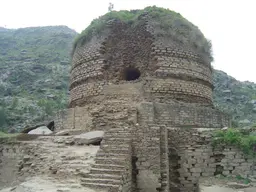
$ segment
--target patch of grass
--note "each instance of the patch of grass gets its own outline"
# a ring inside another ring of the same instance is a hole
[[[28,141],[37,139],[39,136],[43,136],[41,135],[37,135],[31,134],[21,133],[9,134],[2,132],[0,132],[0,143],[2,142],[6,143],[7,142],[22,141]]]
[[[223,145],[234,146],[242,150],[244,154],[250,156],[254,158],[256,157],[256,149],[255,151],[256,145],[256,135],[252,135],[249,131],[241,130],[243,129],[234,128],[230,128],[226,130],[219,130],[214,133],[213,146]]]
[[[134,20],[138,13],[137,12],[133,12],[127,11],[121,10],[123,11],[112,11],[98,18],[94,19],[91,23],[86,29],[82,31],[82,33],[77,36],[75,40],[73,45],[73,49],[72,53],[74,53],[75,48],[78,46],[82,45],[87,42],[94,36],[99,36],[103,33],[104,29],[107,25],[107,22],[114,19],[117,19],[124,22],[130,22]]]
[[[212,51],[212,46],[210,41],[206,39],[200,30],[194,25],[187,20],[180,14],[175,12],[168,9],[161,8],[155,6],[147,7],[143,10],[119,11],[112,11],[98,18],[93,20],[89,26],[80,34],[77,37],[74,41],[72,55],[77,47],[80,46],[91,40],[92,36],[101,36],[106,28],[108,21],[115,19],[119,20],[132,26],[136,26],[138,22],[138,17],[147,11],[149,18],[149,20],[153,21],[154,28],[157,28],[155,35],[158,36],[162,36],[171,38],[179,43],[189,45],[195,50],[207,56],[211,61],[213,60]]]
[[[16,138],[17,138],[18,134],[14,133],[16,134],[3,133],[5,132],[0,131],[0,144],[3,143],[10,143],[8,142],[12,143],[15,142]]]
[[[235,178],[236,180],[244,184],[248,184],[252,182],[251,181],[249,178],[245,178],[240,175],[237,175]]]
[[[0,138],[8,138],[15,137],[19,134],[11,134],[5,133],[0,131]]]
[[[217,178],[223,180],[230,181],[234,181],[240,183],[247,184],[251,183],[251,180],[249,178],[245,178],[240,175],[233,176],[229,175],[228,176],[218,175],[219,176],[214,176]]]

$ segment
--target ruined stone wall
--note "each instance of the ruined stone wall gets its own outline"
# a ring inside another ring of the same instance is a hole
[[[133,156],[136,157],[136,170],[138,174],[136,176],[136,183],[138,191],[147,192],[156,192],[156,188],[161,187],[159,182],[159,178],[161,178],[160,171],[161,170],[160,159],[161,154],[160,147],[160,138],[161,134],[159,126],[152,124],[147,126],[139,125],[136,127],[133,133]]]
[[[1,143],[0,150],[0,189],[5,186],[8,187],[12,185],[12,183],[18,183],[19,169],[19,161],[22,160],[23,155],[24,155],[23,151],[23,147],[18,145],[6,145]]]
[[[176,103],[171,103],[167,104],[159,103],[147,103],[145,102],[140,105],[139,112],[141,121],[152,121],[152,120],[160,125],[172,126],[177,127],[208,127],[212,128],[215,127],[217,128],[229,126],[229,116],[215,109],[209,107],[201,106],[196,105],[198,104]]]
[[[218,174],[222,174],[228,176],[235,176],[240,175],[246,178],[250,175],[255,174],[256,168],[254,164],[252,159],[245,157],[243,153],[236,148],[228,146],[224,148],[220,149],[214,149],[211,144],[211,130],[207,129],[188,129],[172,128],[168,128],[169,148],[169,163],[174,166],[170,166],[170,174],[174,174],[172,178],[170,175],[170,186],[177,186],[181,188],[180,192],[192,191],[196,191],[199,178],[202,177],[213,176]]]
[[[74,107],[76,108],[71,108],[60,111],[56,114],[54,119],[55,125],[55,130],[58,131],[64,129],[76,129],[80,130],[89,131],[91,130],[92,118],[89,113],[87,107]]]
[[[94,130],[105,130],[111,127],[111,119],[114,112],[117,118],[121,116],[128,117],[128,108],[135,106],[142,100],[141,91],[142,84],[138,82],[132,82],[134,83],[118,84],[119,85],[114,84],[106,86],[104,88],[102,91],[103,94],[101,99],[97,101],[89,103],[85,106],[81,107],[77,107],[66,109],[57,113],[54,119],[55,125],[56,130],[65,129],[78,129],[87,131]]]
[[[69,108],[71,109],[65,109],[57,112],[54,117],[55,129],[57,131],[64,129],[73,129],[74,125],[73,121],[74,115],[74,108]]]
[[[188,104],[180,103],[166,104],[156,103],[154,104],[155,110],[155,115],[156,121],[160,123],[168,126],[173,125],[171,126],[186,127],[210,127],[215,128],[213,127],[219,128],[229,126],[229,116],[215,109],[207,107],[195,105],[196,104]]]

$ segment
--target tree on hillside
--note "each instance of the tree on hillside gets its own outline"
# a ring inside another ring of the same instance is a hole
[[[0,107],[0,127],[2,131],[4,125],[6,125],[6,117],[7,119],[6,114],[4,108]]]
[[[108,11],[111,12],[114,8],[114,4],[113,4],[110,2],[109,4]]]

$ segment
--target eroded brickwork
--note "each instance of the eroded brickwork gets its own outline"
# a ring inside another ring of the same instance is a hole
[[[177,100],[190,103],[198,103],[206,105],[212,105],[212,71],[210,63],[206,63],[198,54],[188,49],[182,49],[180,46],[176,47],[174,42],[169,39],[154,37],[154,31],[148,22],[148,18],[145,16],[140,18],[137,25],[133,27],[121,22],[114,22],[109,26],[110,34],[98,40],[94,39],[89,43],[77,48],[73,57],[73,65],[71,73],[70,98],[70,106],[84,105],[96,100],[97,97],[103,94],[103,88],[111,84],[122,84],[125,79],[125,69],[130,68],[137,69],[140,73],[139,81],[145,81],[142,87],[142,92],[144,92],[144,97],[147,101],[168,102],[172,100]]]
[[[221,128],[229,125],[229,117],[213,107],[212,100],[213,85],[212,78],[212,68],[208,58],[203,57],[190,46],[183,46],[175,40],[162,36],[157,36],[157,31],[147,14],[142,14],[136,22],[135,26],[116,20],[110,22],[104,34],[99,38],[95,37],[89,42],[77,47],[73,56],[71,75],[69,109],[58,116],[57,130],[61,128],[91,130],[104,130],[106,134],[97,157],[96,163],[88,179],[84,180],[84,185],[95,187],[107,187],[111,191],[139,191],[143,192],[172,191],[195,191],[199,177],[213,174],[219,168],[211,163],[215,159],[213,149],[206,143],[201,141],[203,137],[192,135],[197,133],[194,128]],[[104,175],[101,184],[93,173],[99,173]],[[123,158],[129,159],[128,164],[124,164],[121,160]],[[203,164],[199,158],[199,153],[203,153]],[[120,175],[124,178],[121,182],[116,180]],[[196,154],[190,156],[190,150]],[[197,166],[203,166],[200,171]],[[66,118],[63,122],[60,117]],[[104,171],[110,174],[105,175]]]
[[[181,192],[193,191],[197,191],[199,178],[202,177],[214,176],[220,174],[227,176],[235,176],[240,175],[245,178],[251,175],[255,174],[256,168],[253,159],[246,157],[240,150],[236,148],[231,146],[227,146],[220,148],[214,148],[211,143],[212,139],[212,134],[211,130],[204,128],[192,129],[167,128],[168,132],[169,160],[171,165],[169,170],[173,177],[170,177],[170,181],[171,187],[178,187]]]

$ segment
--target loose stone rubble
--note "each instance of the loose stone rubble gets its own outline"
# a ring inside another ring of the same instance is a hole
[[[99,147],[100,146],[77,145],[74,136],[40,136],[34,140],[24,141],[14,141],[10,143],[1,143],[0,148],[0,190],[7,191],[28,192],[43,191],[60,191],[66,188],[64,191],[76,191],[78,192],[83,191],[94,192],[94,190],[87,189],[80,185],[79,182],[80,178],[83,178],[85,174],[89,173]],[[66,141],[71,140],[75,143],[73,145]]]

